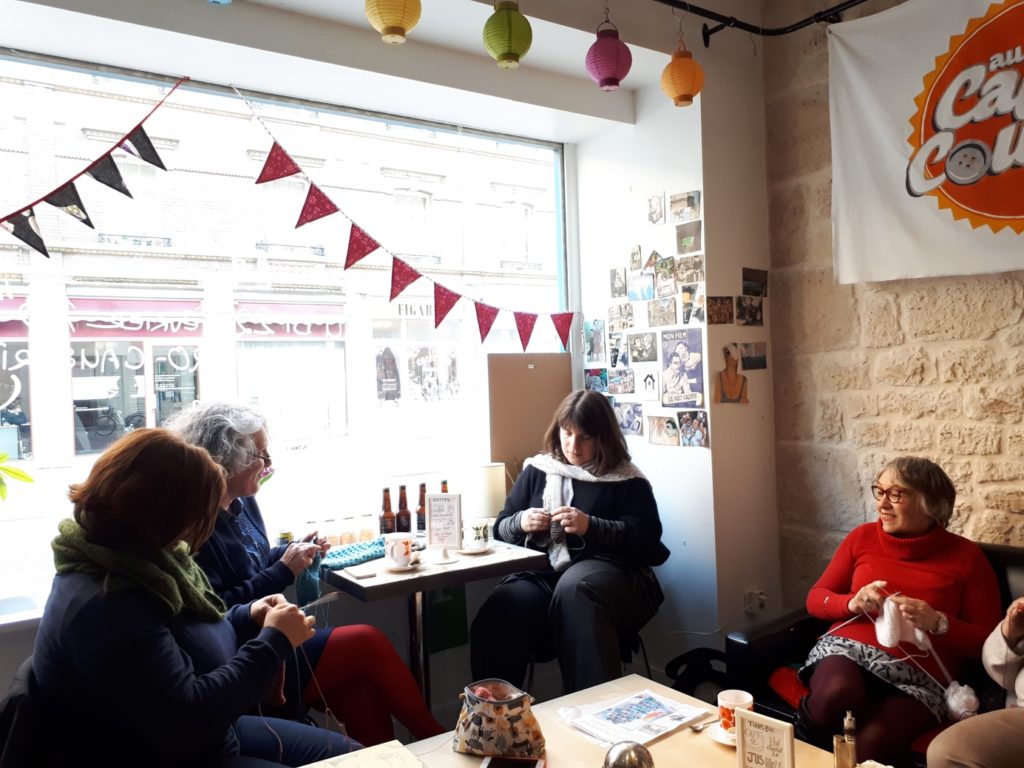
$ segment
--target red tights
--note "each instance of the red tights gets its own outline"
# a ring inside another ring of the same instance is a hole
[[[371,625],[352,625],[333,628],[315,670],[315,680],[311,680],[305,691],[304,700],[306,704],[322,710],[326,704],[338,720],[344,723],[349,736],[367,746],[384,742],[395,738],[392,716],[399,720],[417,740],[440,734],[445,730],[434,718],[424,702],[422,694],[409,670],[385,635]]]
[[[888,764],[901,757],[918,737],[939,725],[935,717],[925,705],[874,676],[846,657],[830,656],[820,661],[815,667],[809,682],[810,693],[802,702],[810,721],[808,725],[824,736],[842,733],[843,718],[847,710],[852,711],[856,721],[857,761],[872,759]]]

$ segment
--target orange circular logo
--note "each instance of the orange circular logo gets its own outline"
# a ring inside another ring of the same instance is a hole
[[[989,226],[994,233],[1008,226],[1018,233],[1024,232],[1024,0],[1009,0],[992,4],[984,17],[971,19],[963,34],[951,38],[948,52],[936,57],[935,69],[924,77],[924,90],[915,99],[918,109],[911,119],[913,133],[907,138],[913,150],[907,168],[907,192],[914,197],[931,195],[937,198],[940,208],[949,210],[955,219],[967,219],[974,228]]]

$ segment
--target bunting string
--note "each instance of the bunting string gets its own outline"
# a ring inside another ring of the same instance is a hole
[[[301,176],[310,185],[295,228],[338,212],[351,223],[344,269],[348,269],[373,252],[378,250],[392,258],[390,301],[394,301],[409,285],[421,278],[432,282],[435,308],[435,329],[441,324],[460,299],[466,298],[474,304],[481,342],[485,341],[499,313],[503,310],[466,296],[444,286],[397,257],[373,238],[323,192],[278,140],[246,97],[232,84],[232,89],[267,134],[272,143],[263,168],[254,183],[260,184],[292,176]],[[512,310],[523,350],[527,347],[540,314]],[[573,320],[576,312],[548,313],[563,347],[567,349]]]

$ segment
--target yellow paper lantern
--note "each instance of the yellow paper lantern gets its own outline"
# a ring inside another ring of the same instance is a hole
[[[701,65],[694,59],[681,40],[679,47],[674,53],[668,65],[664,68],[661,78],[661,87],[665,94],[671,98],[675,106],[687,106],[692,104],[694,98],[702,89],[704,82],[704,74]]]
[[[518,67],[521,59],[528,51],[532,43],[532,29],[527,18],[519,11],[518,3],[513,0],[500,0],[494,5],[495,11],[485,24],[483,31],[483,41],[485,49],[496,61],[499,68],[510,69]]]
[[[406,35],[413,29],[420,19],[421,11],[421,0],[366,0],[365,5],[366,17],[371,24],[381,35],[383,42],[391,44],[403,44],[406,40]]]

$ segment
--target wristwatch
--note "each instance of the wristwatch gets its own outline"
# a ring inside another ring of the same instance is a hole
[[[936,635],[943,635],[947,633],[949,629],[949,621],[947,615],[941,612],[938,612],[938,620],[934,629],[929,631],[929,634]]]

